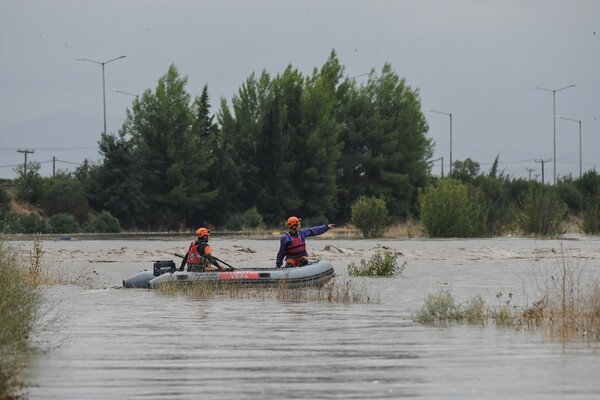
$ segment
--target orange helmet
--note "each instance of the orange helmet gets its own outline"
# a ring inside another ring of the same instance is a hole
[[[201,237],[208,236],[210,232],[210,230],[206,228],[199,228],[196,232],[198,237]]]
[[[290,228],[296,225],[301,223],[301,219],[294,216],[291,216],[287,221],[287,226]]]

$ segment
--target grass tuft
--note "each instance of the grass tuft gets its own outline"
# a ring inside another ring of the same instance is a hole
[[[292,288],[284,281],[272,287],[265,287],[230,284],[224,285],[213,282],[194,282],[193,284],[179,285],[174,281],[161,286],[159,290],[165,294],[174,296],[179,295],[199,299],[203,299],[219,297],[225,297],[237,299],[249,299],[272,300],[295,303],[315,302],[330,303],[369,303],[380,302],[363,287],[356,287],[351,280],[333,279],[321,287]]]

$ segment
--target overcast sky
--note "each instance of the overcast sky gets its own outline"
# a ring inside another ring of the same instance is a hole
[[[105,64],[107,125],[109,132],[117,132],[134,97],[110,89],[136,94],[152,88],[173,63],[188,80],[187,92],[196,97],[207,84],[215,114],[222,96],[229,100],[252,72],[265,70],[274,75],[283,71],[289,63],[307,75],[324,63],[334,48],[349,77],[380,70],[386,62],[414,89],[419,90],[423,107],[452,114],[452,160],[474,159],[487,172],[496,156],[500,155],[500,167],[513,176],[541,179],[541,160],[553,159],[554,143],[553,93],[531,87],[553,90],[576,84],[556,93],[556,115],[582,121],[582,170],[600,169],[600,1],[596,0],[409,0],[318,0],[314,1],[250,0],[1,0],[0,11],[0,178],[14,177],[12,165],[22,163],[24,155],[16,149],[33,149],[27,160],[40,161],[46,174],[53,156],[74,164],[62,163],[56,167],[71,170],[85,158],[100,159],[95,148],[103,129],[102,66],[75,59],[80,57],[103,62],[123,55],[127,57]],[[557,176],[579,176],[579,123],[563,119],[556,121],[556,159],[545,163],[545,181],[552,181],[554,160]],[[450,154],[450,117],[424,110],[435,145],[434,158],[443,157],[447,174]],[[78,114],[90,116],[93,125],[79,131],[76,139],[66,134],[74,123],[24,131],[33,122],[59,116],[67,120]],[[440,175],[440,162],[435,162],[433,172]]]

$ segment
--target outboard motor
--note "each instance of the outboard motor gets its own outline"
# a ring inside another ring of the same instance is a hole
[[[165,273],[171,273],[175,272],[176,268],[176,266],[173,260],[168,260],[170,261],[155,261],[153,267],[153,275],[155,276],[159,276]]]
[[[130,277],[123,280],[123,286],[127,288],[148,288],[150,280],[154,279],[156,277],[166,273],[171,273],[175,272],[176,268],[175,264],[173,260],[167,261],[155,261],[153,267],[153,271],[144,270]]]

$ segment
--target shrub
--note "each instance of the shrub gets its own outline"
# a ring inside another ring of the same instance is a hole
[[[473,237],[486,235],[487,211],[481,203],[473,200],[473,196],[480,196],[477,191],[471,196],[466,185],[454,180],[440,180],[438,185],[420,193],[418,197],[421,220],[425,228],[431,237]]]
[[[10,207],[11,199],[9,194],[4,188],[0,187],[0,232],[3,232],[8,226],[10,219]]]
[[[40,201],[40,204],[46,215],[52,215],[62,213],[68,213],[74,215],[78,222],[83,222],[86,218],[90,210],[83,185],[75,179],[61,172],[55,177],[46,181],[44,186],[45,190]]]
[[[246,229],[257,229],[262,227],[265,225],[262,217],[259,213],[255,206],[254,208],[249,209],[242,213],[233,215],[226,221],[225,226],[226,229],[236,231]]]
[[[591,235],[595,235],[600,234],[600,193],[593,198],[589,199],[586,203],[583,214],[582,229],[584,233]]]
[[[19,216],[14,220],[10,227],[11,232],[16,233],[48,233],[50,230],[49,226],[46,220],[39,215],[35,213],[32,213]]]
[[[108,211],[101,211],[97,216],[93,218],[85,224],[84,228],[85,232],[94,233],[117,233],[121,232],[121,227],[118,219],[114,217]]]
[[[526,234],[530,234],[542,236],[546,236],[562,234],[561,225],[565,218],[567,213],[567,207],[552,187],[544,186],[536,188],[530,188],[525,196],[519,209],[515,207],[513,210],[518,227]]]
[[[455,319],[456,313],[458,309],[455,303],[453,296],[448,291],[441,291],[440,293],[428,295],[423,306],[416,316],[417,321],[424,323],[431,323],[437,321],[445,321]]]
[[[383,198],[360,196],[351,207],[351,220],[352,224],[362,231],[364,238],[382,236],[385,230],[389,225],[389,218],[386,204]]]
[[[75,233],[79,231],[80,227],[76,220],[75,216],[69,213],[59,213],[54,215],[49,219],[50,229],[52,233]]]
[[[578,189],[574,183],[566,181],[561,181],[554,187],[559,197],[564,201],[570,211],[577,213],[581,211],[583,207],[584,199],[583,195]]]
[[[349,275],[354,276],[389,276],[402,273],[406,266],[405,262],[401,267],[397,263],[397,254],[387,251],[385,252],[376,252],[367,262],[365,259],[361,259],[361,266],[357,267],[354,263],[350,263],[348,266]]]

